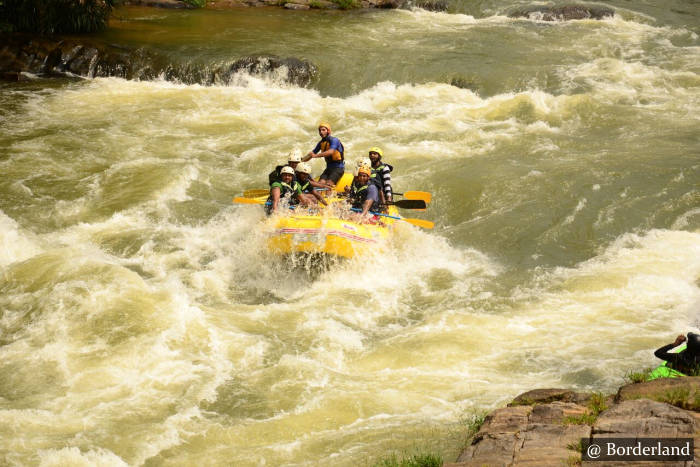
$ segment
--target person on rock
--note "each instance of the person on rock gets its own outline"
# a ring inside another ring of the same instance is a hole
[[[685,375],[698,375],[700,368],[700,335],[690,332],[686,336],[679,335],[673,343],[664,346],[656,350],[653,354],[658,358],[667,362],[667,366]],[[676,353],[668,351],[680,345],[687,340],[686,349]]]
[[[307,162],[313,158],[318,158],[323,157],[326,162],[326,168],[320,176],[318,181],[325,184],[330,187],[334,187],[343,175],[345,167],[344,162],[344,149],[342,144],[339,139],[331,135],[331,127],[329,123],[321,122],[318,126],[318,133],[322,137],[313,150],[308,153],[301,161]]]
[[[288,160],[288,165],[293,169],[295,169],[297,165],[302,160],[301,152],[298,148],[289,153]],[[275,182],[281,181],[281,176],[280,178],[282,168],[286,166],[282,165],[277,165],[273,171],[269,173],[268,177],[270,187]]]

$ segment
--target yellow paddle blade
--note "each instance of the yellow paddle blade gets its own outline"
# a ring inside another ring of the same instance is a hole
[[[250,189],[252,190],[247,190],[243,192],[243,197],[248,198],[255,198],[269,195],[270,191],[269,189]]]
[[[419,191],[406,191],[403,195],[405,199],[414,200],[425,200],[426,204],[431,202],[431,193],[427,192]]]
[[[412,218],[401,218],[401,219],[414,225],[428,229],[432,229],[434,227],[434,223],[430,221],[420,219]]]
[[[265,202],[267,201],[258,199],[241,197],[237,197],[233,199],[233,203],[244,204],[259,204],[261,205],[267,203]]]

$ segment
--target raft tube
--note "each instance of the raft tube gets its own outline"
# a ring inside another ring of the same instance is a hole
[[[271,224],[268,243],[268,247],[273,253],[284,255],[295,253],[320,253],[338,257],[351,258],[363,254],[372,249],[379,247],[389,236],[396,219],[382,217],[381,222],[376,224],[363,224],[333,216],[329,216],[322,211],[317,215],[296,215],[293,211],[287,216],[274,217],[270,219]],[[345,186],[352,182],[352,174],[346,173],[336,186],[336,191],[342,192]],[[389,206],[388,215],[399,216],[398,212],[394,206]],[[333,199],[332,202],[344,202],[344,199]]]

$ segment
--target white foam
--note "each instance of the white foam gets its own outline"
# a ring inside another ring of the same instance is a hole
[[[32,234],[20,228],[17,222],[0,211],[0,266],[6,266],[12,263],[25,260],[41,252],[40,241]]]

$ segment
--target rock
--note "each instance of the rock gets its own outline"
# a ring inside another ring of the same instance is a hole
[[[324,9],[340,9],[339,5],[333,2],[325,0],[316,0],[311,4],[309,5],[313,7],[313,8]]]
[[[297,3],[287,3],[283,5],[285,9],[296,10],[309,10],[311,6]]]
[[[179,0],[128,0],[125,4],[134,5],[139,5],[143,6],[163,8],[174,9],[192,9],[197,8],[194,6]]]
[[[569,447],[578,443],[580,439],[590,437],[591,427],[587,425],[565,425],[563,420],[588,413],[587,407],[570,402],[556,400],[550,403],[540,403],[533,405],[516,405],[496,410],[486,417],[484,423],[469,447],[465,449],[454,464],[445,464],[445,466],[471,466],[494,465],[561,466],[563,461],[575,453]],[[533,398],[543,401],[555,397],[573,397],[576,393],[571,390],[536,390],[529,393]]]
[[[692,413],[665,403],[643,399],[623,401],[600,414],[593,427],[593,437],[684,437],[693,436],[696,430],[700,427]]]
[[[557,401],[547,404],[539,404],[534,406],[528,421],[529,424],[561,424],[566,417],[578,417],[586,414],[590,411],[584,406],[572,403]]]
[[[535,20],[550,21],[563,21],[570,20],[593,19],[598,20],[614,16],[614,10],[606,7],[592,7],[581,5],[568,5],[552,7],[546,6],[529,8],[513,11],[507,15],[512,18],[523,17]]]
[[[110,76],[128,79],[153,79],[162,75],[168,80],[192,84],[210,85],[216,82],[229,83],[235,73],[244,71],[254,75],[268,75],[299,86],[309,86],[319,73],[317,67],[310,62],[291,57],[283,58],[272,56],[257,56],[240,58],[228,64],[209,66],[195,63],[181,64],[170,63],[165,57],[143,49],[132,50],[124,47],[106,44],[87,39],[73,39],[37,38],[29,35],[13,34],[0,34],[0,73],[6,79],[15,79],[22,71],[45,77],[64,76],[106,77]]]
[[[480,434],[489,433],[516,433],[525,429],[527,425],[529,416],[533,409],[531,406],[519,406],[517,407],[509,407],[497,409],[486,417],[482,426],[476,436],[478,439]]]
[[[455,463],[445,463],[445,467],[516,466],[555,466],[581,464],[581,439],[594,441],[603,438],[694,438],[695,456],[700,456],[700,413],[696,407],[700,401],[700,376],[684,378],[660,379],[645,383],[632,384],[620,387],[615,397],[581,393],[566,389],[537,389],[520,394],[507,407],[498,409],[489,414],[468,447],[464,449]],[[598,465],[626,467],[631,465],[640,467],[676,465],[681,466],[692,465],[686,462],[606,462],[583,463],[594,467]]]
[[[546,404],[554,401],[558,401],[584,403],[590,398],[590,395],[576,392],[571,390],[563,389],[536,389],[521,394],[515,397],[512,402],[507,406]]]
[[[286,77],[288,82],[301,86],[307,86],[314,80],[318,72],[317,67],[306,61],[293,58],[282,58],[274,56],[253,56],[240,59],[231,64],[228,70],[221,75],[227,83],[232,74],[237,72],[244,71],[254,75],[268,74],[280,71],[286,71]]]
[[[526,432],[522,434],[523,441],[514,455],[513,461],[515,465],[537,467],[550,465],[560,467],[564,461],[577,453],[568,446],[577,445],[581,439],[590,437],[591,427],[587,425],[568,425],[562,426],[560,422],[549,424],[536,424],[529,426]]]
[[[615,397],[616,402],[639,399],[643,398],[666,403],[688,410],[700,411],[700,377],[685,377],[683,378],[660,378],[652,381],[627,385],[620,388]]]
[[[425,10],[437,12],[447,12],[449,4],[447,0],[415,0],[411,5]]]

